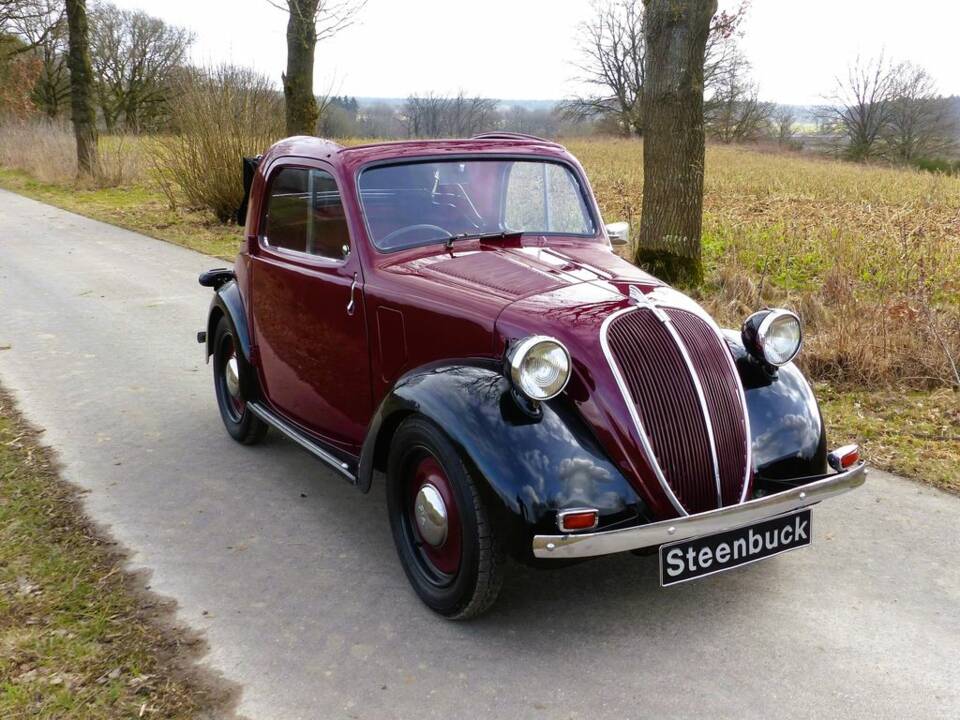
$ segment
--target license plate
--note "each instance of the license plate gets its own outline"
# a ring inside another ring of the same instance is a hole
[[[811,511],[807,509],[751,525],[675,543],[659,546],[661,586],[668,586],[700,578],[744,565],[801,547],[811,545]]]

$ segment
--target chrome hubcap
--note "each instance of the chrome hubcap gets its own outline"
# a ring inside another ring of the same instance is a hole
[[[448,526],[447,510],[439,491],[433,485],[427,484],[421,487],[416,497],[414,509],[417,525],[421,536],[425,542],[434,547],[438,547],[443,544],[447,536]]]
[[[234,355],[227,360],[225,368],[225,378],[227,389],[232,397],[237,398],[240,396],[240,387],[238,365],[237,357]]]

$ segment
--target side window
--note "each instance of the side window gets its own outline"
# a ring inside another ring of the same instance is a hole
[[[344,211],[339,191],[334,178],[327,172],[313,169],[310,174],[312,203],[311,208],[312,221],[309,236],[308,252],[325,257],[340,260],[350,252],[350,240]]]
[[[268,201],[263,234],[271,247],[300,252],[307,252],[307,219],[308,179],[309,171],[305,169],[288,167],[279,169],[270,182],[270,195]]]
[[[288,167],[281,169],[272,177],[263,233],[269,246],[338,260],[343,259],[349,252],[349,235],[340,195],[335,180],[327,171]]]
[[[516,161],[510,169],[506,188],[504,224],[507,228],[529,232],[538,232],[583,235],[594,234],[595,228],[584,202],[578,182],[569,169],[557,163]]]

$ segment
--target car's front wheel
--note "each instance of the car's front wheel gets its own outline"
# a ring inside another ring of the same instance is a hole
[[[399,556],[409,580],[420,597],[431,609],[451,619],[465,619],[477,616],[493,604],[501,588],[505,554],[475,481],[456,449],[439,428],[423,417],[413,416],[403,422],[394,435],[389,456],[387,478],[387,500],[392,532]]]
[[[215,330],[213,359],[214,381],[219,410],[224,424],[231,437],[244,444],[254,444],[262,440],[268,429],[268,425],[258,418],[249,410],[240,377],[240,361],[236,339],[226,317],[221,317]]]

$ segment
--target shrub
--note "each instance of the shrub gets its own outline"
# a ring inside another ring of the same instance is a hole
[[[154,161],[161,187],[173,207],[183,201],[191,207],[210,210],[223,223],[231,218],[243,199],[241,157],[259,154],[283,134],[282,98],[267,77],[248,69],[224,64],[206,69],[187,71],[178,81],[171,104],[171,119],[176,133],[158,138]]]
[[[928,172],[956,175],[960,175],[960,160],[953,161],[942,158],[917,158],[913,163],[916,168]]]

